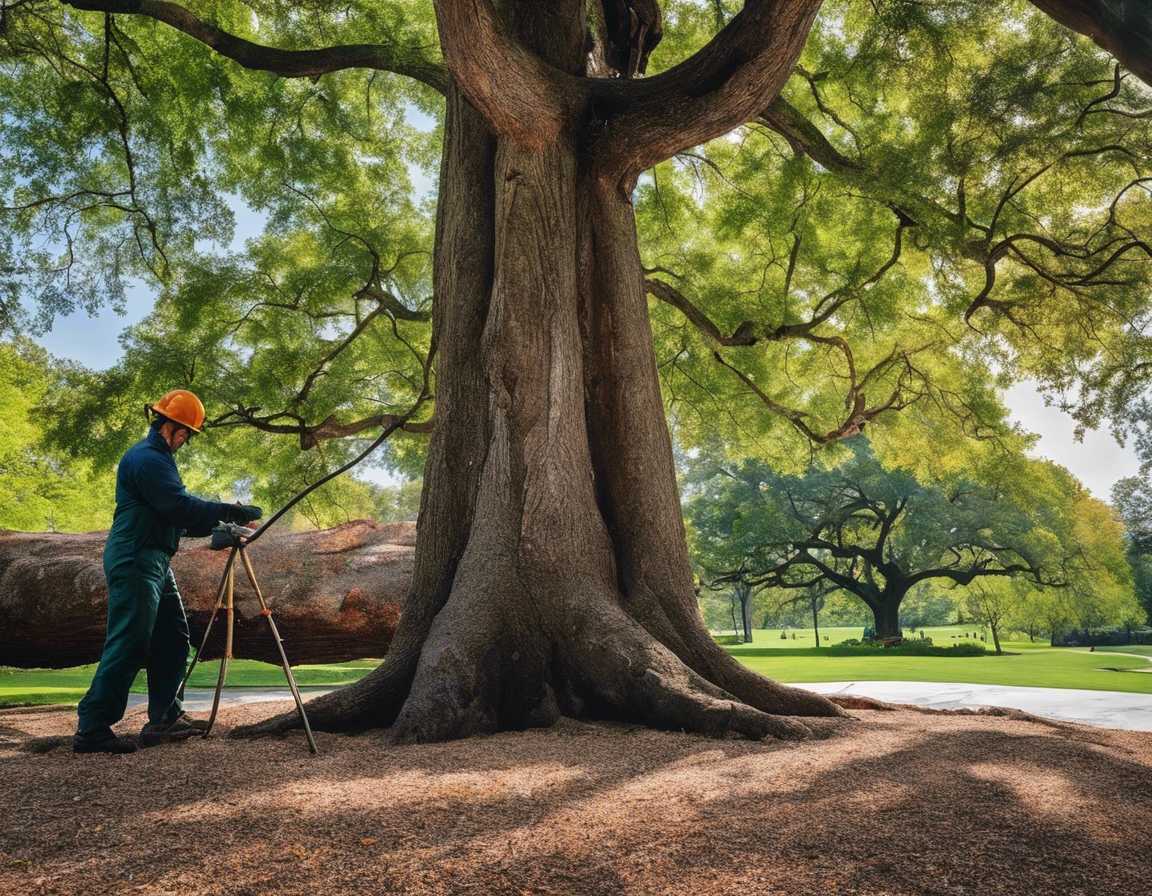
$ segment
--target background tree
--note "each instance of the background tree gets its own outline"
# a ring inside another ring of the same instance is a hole
[[[1124,529],[1125,552],[1131,571],[1136,596],[1143,609],[1145,622],[1152,621],[1152,496],[1149,492],[1147,480],[1141,476],[1121,479],[1113,487],[1112,500]]]
[[[1000,639],[1001,633],[1013,618],[1030,587],[1026,582],[1020,580],[976,581],[965,589],[963,600],[967,615],[972,621],[989,629],[991,633],[996,655],[1002,655]]]
[[[907,593],[919,583],[940,579],[964,586],[986,577],[1027,577],[1040,586],[1067,585],[1070,572],[1087,546],[1070,516],[1081,509],[1064,494],[1046,495],[1037,486],[1047,473],[1063,486],[1068,478],[1053,475],[1050,465],[1018,459],[1014,471],[1023,481],[1011,482],[1002,458],[996,474],[983,482],[965,475],[922,484],[902,470],[886,470],[878,463],[864,439],[851,441],[852,455],[831,470],[815,466],[802,475],[776,473],[762,463],[749,460],[717,472],[704,480],[686,503],[686,512],[702,545],[728,541],[747,546],[740,562],[744,580],[755,587],[810,588],[823,582],[860,597],[873,612],[877,638],[891,638],[900,635],[899,608]],[[1100,550],[1106,534],[1093,542],[1093,552]]]
[[[911,589],[901,605],[901,622],[904,627],[913,631],[931,626],[942,626],[954,624],[962,615],[958,612],[957,599],[963,592],[942,582],[925,581]]]
[[[49,356],[26,338],[0,342],[0,495],[0,529],[75,532],[106,528],[112,519],[108,499],[115,481],[107,470],[94,471],[92,462],[45,449],[40,443],[39,430],[31,415],[43,402],[56,377]]]
[[[1082,492],[1078,497],[1074,515],[1074,538],[1080,547],[1082,562],[1070,565],[1068,608],[1073,626],[1089,638],[1093,629],[1122,626],[1128,628],[1143,618],[1144,614],[1136,599],[1131,571],[1124,554],[1124,530],[1115,510]]]

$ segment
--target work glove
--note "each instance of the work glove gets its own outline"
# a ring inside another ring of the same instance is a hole
[[[237,504],[229,506],[230,516],[229,522],[244,524],[261,518],[264,514],[263,509],[255,505],[243,505]]]

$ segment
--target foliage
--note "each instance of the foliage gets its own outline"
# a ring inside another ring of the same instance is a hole
[[[898,644],[886,647],[882,643],[868,639],[861,640],[849,639],[826,649],[829,656],[874,655],[933,656],[948,657],[966,657],[985,656],[986,650],[982,644],[964,643],[942,646],[935,646],[930,639],[907,638]]]
[[[935,579],[962,586],[987,576],[1027,576],[1037,584],[1062,587],[1076,594],[1075,605],[1086,612],[1115,613],[1114,603],[1124,601],[1124,583],[1118,533],[1100,502],[1095,502],[1065,473],[1047,463],[1005,454],[972,455],[967,473],[921,482],[903,470],[887,469],[876,460],[866,440],[857,437],[843,463],[830,469],[816,464],[803,475],[779,474],[757,460],[718,465],[702,458],[684,506],[691,525],[691,545],[699,565],[720,580],[737,576],[754,588],[808,589],[818,584],[833,585],[862,599],[876,613],[877,629],[893,634],[896,611],[911,587]]]
[[[968,612],[968,617],[978,624],[987,627],[991,630],[996,653],[1001,653],[1000,633],[1032,589],[1025,581],[982,581],[973,583],[967,590],[964,599],[964,605]]]
[[[1053,639],[1053,646],[1070,646],[1074,647],[1099,646],[1115,647],[1137,645],[1152,645],[1152,630],[1146,629],[1136,630],[1126,627],[1096,629],[1090,632],[1070,631]],[[1126,651],[1139,655],[1148,655],[1140,651],[1134,649]]]
[[[947,585],[929,580],[920,583],[911,589],[901,605],[901,622],[910,631],[914,632],[929,626],[942,626],[956,622],[959,616],[957,604],[958,598],[962,597],[962,590],[947,587]]]
[[[1142,476],[1121,479],[1113,487],[1112,500],[1124,528],[1127,559],[1130,567],[1137,598],[1143,608],[1146,620],[1152,621],[1152,495],[1146,478]]]
[[[1152,267],[1147,264],[1152,212],[1148,172],[1152,94],[1024,4],[825,2],[799,67],[779,100],[741,131],[659,166],[637,193],[656,335],[672,416],[683,444],[709,450],[710,439],[781,466],[795,465],[805,447],[841,437],[868,423],[879,453],[898,450],[925,463],[955,463],[939,438],[939,423],[981,439],[1004,436],[990,382],[1024,375],[1041,381],[1088,426],[1110,415],[1117,429],[1124,428],[1146,366],[1128,364],[1148,351],[1144,333]],[[1131,379],[1129,399],[1118,398],[1119,376]],[[1081,405],[1064,401],[1079,383]]]
[[[638,186],[636,204],[666,398],[679,438],[697,447],[712,439],[796,469],[807,449],[871,424],[877,449],[935,458],[941,424],[980,438],[1004,435],[990,373],[1036,377],[1059,397],[1083,386],[1077,412],[1084,425],[1137,426],[1149,278],[1146,248],[1149,229],[1149,92],[1114,72],[1109,58],[1022,3],[939,0],[925,4],[826,0],[800,64],[780,99],[741,130],[659,165]],[[46,328],[55,314],[119,303],[133,278],[157,291],[156,311],[127,336],[125,360],[111,372],[71,372],[47,419],[56,445],[109,461],[133,440],[130,412],[167,385],[190,385],[206,395],[215,427],[258,429],[261,457],[278,442],[309,450],[327,441],[332,464],[354,450],[336,442],[413,406],[428,355],[433,206],[427,197],[439,152],[442,76],[431,3],[355,2],[337,14],[326,5],[214,4],[211,23],[244,39],[289,50],[359,43],[365,33],[384,36],[374,63],[303,79],[245,70],[173,30],[139,16],[93,14],[38,0],[7,6],[0,44],[0,206],[0,315],[7,326]],[[665,36],[649,73],[664,71],[706,43],[737,6],[676,1],[664,4]],[[417,476],[424,445],[418,440],[389,445],[383,462]],[[276,494],[290,491],[301,471],[262,468]],[[235,240],[237,222],[263,230]]]
[[[105,528],[110,524],[114,477],[112,469],[43,448],[39,442],[39,428],[32,418],[55,381],[58,371],[47,354],[25,338],[0,341],[0,495],[0,528],[28,531],[87,531]]]
[[[8,234],[0,264],[21,304],[5,303],[0,323],[36,330],[50,326],[53,315],[120,302],[130,277],[158,291],[155,311],[126,335],[123,361],[107,372],[72,369],[43,401],[42,421],[54,447],[111,464],[139,435],[138,408],[169,387],[190,386],[206,400],[214,443],[227,449],[202,453],[194,465],[205,482],[260,480],[263,500],[272,505],[360,451],[362,437],[413,406],[421,392],[429,348],[431,208],[413,188],[413,177],[425,180],[438,155],[438,131],[410,124],[431,110],[427,88],[389,74],[368,71],[333,73],[320,82],[248,73],[171,29],[131,16],[110,18],[40,2],[32,9],[8,9],[0,47],[0,115],[7,124],[0,138],[0,190]],[[261,36],[300,45],[339,38],[340,30],[318,7],[282,20],[270,6],[260,13]],[[397,5],[366,4],[360,14],[411,39],[435,43],[429,14],[420,25]],[[342,486],[304,511],[315,522],[367,514],[366,491]],[[237,7],[219,8],[217,24],[253,38],[256,20]],[[423,448],[400,445],[391,459],[404,470],[418,469]],[[234,208],[264,227],[236,243]],[[301,448],[328,446],[324,457],[298,457]]]

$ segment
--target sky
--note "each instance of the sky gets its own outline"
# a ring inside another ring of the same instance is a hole
[[[1041,436],[1033,455],[1051,460],[1065,467],[1100,500],[1111,501],[1111,487],[1118,479],[1139,474],[1139,461],[1131,445],[1122,448],[1105,428],[1086,433],[1081,443],[1076,441],[1074,435],[1075,424],[1071,417],[1054,407],[1047,406],[1033,383],[1020,383],[1007,390],[1003,396],[1014,420],[1026,430]]]
[[[1099,499],[1109,502],[1112,485],[1119,479],[1139,473],[1139,463],[1133,450],[1119,446],[1107,431],[1089,432],[1080,443],[1074,440],[1074,424],[1070,417],[1056,408],[1047,406],[1033,385],[1022,383],[1012,387],[1004,396],[1013,418],[1027,430],[1040,436],[1034,455],[1047,458],[1065,467]],[[57,319],[51,331],[37,341],[56,357],[71,359],[92,368],[103,369],[113,365],[121,358],[122,350],[117,339],[123,330],[146,315],[151,308],[152,298],[145,289],[136,289],[129,292],[127,313],[122,317],[109,310],[94,318],[80,313]],[[385,471],[367,470],[361,475],[384,484],[395,484]]]

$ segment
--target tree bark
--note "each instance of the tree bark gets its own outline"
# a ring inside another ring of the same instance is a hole
[[[876,640],[882,640],[900,637],[899,612],[899,607],[904,594],[895,595],[885,592],[883,599],[871,605],[874,616],[876,635]]]
[[[338,662],[365,657],[382,657],[387,652],[413,575],[415,524],[400,523],[382,527],[366,520],[318,532],[283,533],[272,529],[247,550],[262,592],[275,614],[289,660],[294,664]],[[107,532],[71,534],[0,533],[0,665],[62,669],[99,660],[106,628],[107,590],[101,559]],[[194,645],[199,644],[216,597],[228,551],[209,551],[207,540],[187,539],[171,564],[186,607]],[[281,658],[242,568],[236,574],[234,656],[279,663]],[[205,656],[220,656],[224,626],[218,618]]]
[[[1138,0],[1030,0],[1034,5],[1066,27],[1088,37],[1112,55],[1146,84],[1152,85],[1152,4]]]
[[[752,643],[753,639],[751,614],[752,604],[752,593],[751,586],[743,584],[737,586],[740,598],[741,610],[741,617],[743,629],[743,639],[744,643]]]

